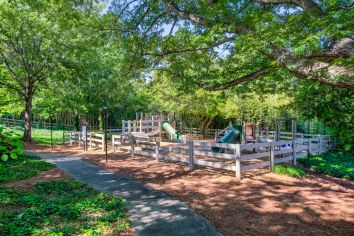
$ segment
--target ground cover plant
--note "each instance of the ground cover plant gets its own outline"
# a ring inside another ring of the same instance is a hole
[[[125,208],[125,202],[120,198],[99,192],[89,187],[85,184],[71,179],[37,183],[31,189],[13,188],[11,184],[18,180],[27,179],[36,175],[43,171],[52,169],[55,166],[46,162],[35,156],[21,155],[17,159],[5,162],[0,162],[0,235],[89,235],[116,234],[129,229],[129,222],[124,210]]]
[[[129,220],[124,212],[125,204],[124,200],[97,191],[80,182],[72,180],[61,180],[59,181],[45,182],[37,183],[31,191],[15,190],[3,187],[0,187],[0,202],[1,206],[0,215],[0,235],[92,235],[113,234],[125,231],[129,228]]]
[[[16,180],[29,178],[39,173],[39,172],[51,169],[55,166],[40,159],[39,157],[26,155],[21,155],[15,160],[4,162],[0,162],[0,184],[5,183]]]
[[[279,165],[275,165],[273,169],[273,172],[280,175],[286,175],[292,177],[301,177],[305,175],[305,170],[303,168],[296,166],[291,166]]]
[[[23,155],[23,144],[21,140],[15,136],[13,136],[13,132],[8,130],[4,130],[2,126],[0,126],[0,161],[6,162],[10,159],[17,159],[19,155]]]
[[[329,152],[319,155],[312,156],[305,158],[297,159],[300,163],[304,164],[305,167],[320,173],[324,174],[328,174],[337,177],[342,178],[346,178],[354,181],[354,156],[353,152],[351,153],[337,152]]]

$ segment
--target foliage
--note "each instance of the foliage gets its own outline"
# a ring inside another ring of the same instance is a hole
[[[350,91],[339,89],[332,89],[326,86],[314,85],[308,83],[299,84],[299,87],[296,91],[294,98],[294,106],[298,114],[308,119],[317,118],[332,129],[332,134],[340,148],[347,152],[354,149],[354,132],[350,132],[354,130],[354,93]]]
[[[254,92],[252,93],[243,93],[234,95],[230,94],[223,105],[222,110],[223,115],[227,118],[232,118],[237,120],[241,122],[250,122],[267,121],[272,122],[278,117],[285,116],[289,116],[290,111],[285,111],[289,108],[287,106],[292,100],[285,94],[272,94],[274,95],[264,94],[260,95]]]
[[[304,164],[308,168],[317,172],[330,175],[341,178],[346,178],[354,181],[354,153],[332,152],[328,152],[321,155],[313,156],[308,157],[299,159],[299,162]]]
[[[0,211],[0,235],[85,235],[107,235],[116,234],[124,231],[129,228],[129,220],[124,212],[125,204],[124,200],[104,193],[100,193],[84,184],[73,180],[60,180],[62,181],[45,182],[37,183],[34,188],[28,191],[15,190],[7,188],[0,187],[0,201],[2,208]]]
[[[151,0],[139,0],[135,1],[113,1],[110,9],[111,13],[119,14],[121,21],[113,24],[124,33],[128,59],[138,67],[149,71],[153,68],[169,70],[176,77],[197,84],[203,84],[211,88],[225,88],[221,84],[225,85],[229,82],[234,81],[231,86],[247,81],[272,77],[274,84],[283,83],[274,73],[291,74],[296,78],[309,80],[331,85],[352,88],[352,70],[353,66],[352,53],[338,45],[342,40],[346,41],[351,51],[353,44],[352,34],[353,10],[349,0],[331,1],[283,1],[279,0],[269,1],[256,0],[252,1],[196,1],[174,0],[155,1]],[[335,55],[330,52],[334,45],[340,48]],[[251,76],[257,72],[263,72],[260,76]],[[334,68],[341,69],[334,71],[330,69]]]
[[[152,81],[146,86],[142,92],[145,92],[146,96],[150,102],[150,110],[176,114],[187,119],[184,119],[191,125],[198,126],[203,131],[209,127],[214,118],[221,114],[220,106],[223,100],[222,94],[219,92],[210,92],[200,89],[193,90],[194,88],[183,87],[183,84],[173,82],[170,78],[163,74],[155,74]]]
[[[6,130],[0,125],[0,162],[2,161],[6,162],[9,159],[13,159],[13,160],[17,159],[19,155],[22,155],[24,150],[22,141],[20,140],[14,136],[12,131]]]
[[[279,165],[275,165],[273,169],[273,172],[280,175],[286,175],[292,177],[301,177],[305,175],[305,170],[303,168],[296,166],[289,166]]]
[[[55,166],[51,164],[44,161],[38,157],[35,156],[21,155],[16,159],[11,161],[5,162],[0,162],[0,184],[20,179],[25,179],[33,176],[41,172],[42,171],[51,169]]]

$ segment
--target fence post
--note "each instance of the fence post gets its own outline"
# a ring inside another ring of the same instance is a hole
[[[156,141],[155,152],[155,156],[156,154],[155,159],[156,157],[156,162],[159,162],[159,155],[160,145],[160,141]]]
[[[115,135],[112,135],[112,147],[114,153],[115,151]]]
[[[92,147],[92,132],[90,132],[89,135],[90,143],[89,144],[91,150]]]
[[[82,135],[81,131],[79,131],[79,136],[78,134],[79,137],[79,141],[78,139],[79,145],[79,147],[81,147]]]
[[[319,154],[322,154],[322,137],[323,136],[319,135]]]
[[[134,157],[135,149],[135,142],[134,144],[135,141],[133,136],[130,137],[131,145],[131,157]]]
[[[296,162],[296,142],[294,138],[292,144],[293,151],[293,155],[292,164],[294,165],[298,164]]]
[[[312,140],[310,137],[308,140],[308,156],[312,154]]]
[[[269,167],[270,171],[273,171],[274,165],[274,148],[275,148],[272,142],[270,142],[270,165]]]
[[[72,133],[74,132],[70,132],[70,140],[69,141],[71,147],[72,145]]]
[[[190,171],[193,170],[194,166],[194,146],[193,141],[190,141],[188,142],[189,146],[189,162],[188,160],[189,165],[189,169]]]
[[[131,121],[130,120],[126,121],[128,122],[128,132],[126,133],[130,134],[131,132]]]
[[[241,155],[240,144],[236,144],[235,155],[235,165],[236,169],[235,171],[236,177],[236,181],[240,181],[241,179]]]

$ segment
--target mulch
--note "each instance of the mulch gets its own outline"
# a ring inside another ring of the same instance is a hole
[[[354,235],[354,189],[353,182],[322,175],[311,173],[302,178],[295,178],[262,172],[250,174],[239,183],[235,182],[234,173],[204,168],[197,168],[189,173],[187,165],[163,161],[156,163],[154,159],[142,156],[131,157],[125,153],[110,153],[106,164],[104,154],[98,152],[94,153],[90,152],[85,155],[85,160],[113,173],[129,177],[146,184],[156,189],[163,191],[185,203],[207,218],[225,235]]]

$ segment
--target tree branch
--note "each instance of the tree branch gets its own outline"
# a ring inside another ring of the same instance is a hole
[[[7,57],[1,52],[0,53],[1,57],[2,57],[5,64],[8,70],[15,81],[24,89],[26,89],[26,87],[18,77],[17,75],[12,68],[9,62],[8,61]]]
[[[277,46],[271,45],[272,52],[263,51],[264,55],[265,54],[277,62],[279,66],[295,74],[297,77],[307,79],[313,80],[333,87],[339,87],[351,90],[354,90],[354,71],[352,68],[340,66],[332,65],[327,62],[323,62],[315,60],[310,60],[306,58],[299,58],[294,56],[289,52],[282,48],[278,48]]]
[[[275,5],[284,4],[289,4],[294,5],[301,8],[305,11],[309,12],[311,16],[315,17],[319,17],[324,15],[324,13],[316,3],[311,0],[253,0],[262,4],[271,4]]]
[[[255,80],[262,76],[263,76],[274,70],[274,68],[272,67],[263,67],[263,68],[251,73],[238,78],[228,82],[212,86],[209,86],[204,84],[196,83],[197,86],[206,90],[211,91],[223,90],[228,88],[233,87],[244,82],[249,81]]]
[[[316,53],[316,52],[305,55],[306,58],[313,58],[324,57],[336,59],[337,58],[349,58],[354,55],[354,40],[350,38],[343,38],[338,42],[334,43],[334,45],[328,49],[321,50],[320,52]]]
[[[208,50],[212,48],[217,47],[227,42],[230,42],[235,40],[234,36],[230,38],[226,38],[220,41],[210,45],[203,47],[194,48],[190,48],[175,50],[169,50],[162,52],[158,53],[150,52],[142,54],[145,56],[147,55],[158,56],[166,56],[168,55],[181,53],[190,52],[203,51]]]
[[[165,3],[170,10],[170,11],[174,12],[177,16],[183,19],[191,21],[201,26],[205,26],[206,22],[205,18],[197,14],[180,9],[173,1],[169,0],[164,0]],[[223,22],[225,26],[230,27],[232,27],[232,33],[243,34],[247,34],[251,32],[251,30],[247,27],[239,23],[237,23]],[[228,31],[227,31],[227,32],[231,33]]]

